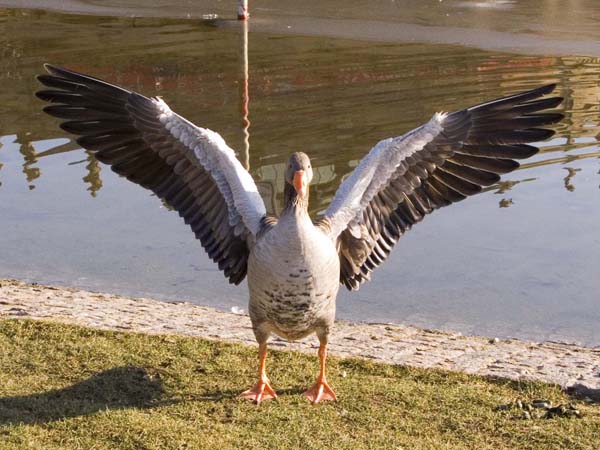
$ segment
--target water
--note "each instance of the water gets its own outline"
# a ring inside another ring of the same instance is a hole
[[[537,56],[533,46],[524,55],[439,44],[370,39],[359,26],[353,40],[331,36],[334,26],[320,33],[317,26],[297,34],[286,23],[300,24],[307,19],[299,6],[288,11],[274,7],[256,14],[249,45],[249,163],[270,211],[281,208],[283,165],[290,151],[307,151],[317,168],[311,192],[311,213],[325,209],[341,180],[379,139],[403,133],[425,121],[437,110],[452,110],[556,80],[566,119],[556,126],[557,136],[542,145],[542,152],[485,193],[432,214],[403,237],[389,259],[357,293],[340,293],[337,317],[354,320],[397,322],[476,334],[573,341],[600,346],[600,213],[599,82],[600,56],[562,56],[551,51]],[[173,19],[100,17],[12,9],[0,11],[0,80],[0,276],[173,300],[185,300],[227,309],[247,306],[246,288],[229,286],[180,218],[149,193],[112,173],[75,145],[54,120],[40,112],[43,104],[32,96],[39,87],[34,78],[45,61],[60,64],[115,82],[148,95],[161,95],[173,109],[194,122],[218,131],[244,157],[243,79],[241,30],[238,23]],[[518,49],[528,44],[522,33],[560,41],[567,47],[578,41],[583,49],[595,46],[598,32],[587,25],[561,36],[554,16],[544,19],[548,25],[523,26],[532,15],[521,5],[509,27],[506,9],[512,2],[486,2],[486,14],[499,18],[478,24],[481,40],[498,31]],[[390,15],[388,21],[410,21],[419,26],[465,27],[470,22],[421,10],[418,2],[407,2],[407,15]],[[359,19],[359,3],[346,3],[346,11],[318,10],[311,13],[344,26]],[[480,13],[471,2],[449,2],[436,12],[463,10],[467,16]],[[193,14],[226,14],[221,4],[216,10],[206,7]],[[382,21],[382,11],[368,13],[364,20]],[[175,2],[173,15],[186,12],[184,2]],[[580,9],[594,7],[584,2],[574,10],[588,23]],[[580,17],[571,11],[567,24]]]

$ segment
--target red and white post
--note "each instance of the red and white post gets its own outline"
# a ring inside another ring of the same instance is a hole
[[[249,16],[248,7],[248,0],[238,0],[237,16],[238,20],[248,20]]]

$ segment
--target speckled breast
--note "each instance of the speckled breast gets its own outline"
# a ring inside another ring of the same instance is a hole
[[[259,241],[251,252],[248,264],[248,282],[250,294],[250,315],[255,326],[261,323],[268,322],[272,331],[288,339],[299,339],[311,333],[319,326],[328,327],[333,324],[335,313],[335,301],[339,287],[339,258],[333,242],[311,223],[303,228],[294,223],[290,224],[280,223]]]

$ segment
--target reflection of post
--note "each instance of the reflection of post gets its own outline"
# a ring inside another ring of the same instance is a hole
[[[248,0],[238,0],[237,16],[238,20],[246,20],[249,18],[248,7]]]
[[[99,165],[98,160],[94,157],[93,152],[86,151],[87,158],[86,159],[87,163],[86,168],[88,172],[86,176],[82,177],[84,182],[89,183],[89,187],[87,189],[92,197],[96,197],[98,191],[99,191],[103,184],[100,175],[101,169]]]
[[[581,171],[581,168],[564,167],[562,168],[568,171],[568,172],[567,176],[563,179],[564,181],[564,186],[568,191],[572,192],[575,190],[575,186],[572,182],[573,177],[575,176],[577,172]]]
[[[249,141],[249,132],[248,130],[250,125],[249,116],[249,102],[248,79],[248,22],[244,21],[242,24],[242,31],[241,35],[242,41],[242,53],[241,57],[242,61],[240,79],[240,97],[241,101],[240,106],[242,117],[244,147],[243,150],[242,161],[246,169],[249,170],[249,150],[250,146]]]
[[[32,191],[35,187],[33,181],[40,177],[40,169],[32,166],[37,162],[37,155],[33,145],[26,134],[22,133],[17,133],[17,138],[15,142],[20,145],[19,151],[23,156],[24,160],[22,173],[24,173],[29,184],[28,188]]]

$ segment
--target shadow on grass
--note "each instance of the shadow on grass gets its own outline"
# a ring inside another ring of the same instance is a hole
[[[28,424],[42,423],[67,418],[91,414],[103,410],[123,409],[132,407],[141,408],[155,407],[166,403],[162,399],[164,392],[161,380],[150,376],[145,369],[137,367],[117,367],[99,373],[87,379],[68,387],[25,396],[0,397],[0,424],[15,424],[19,423]]]
[[[585,398],[589,398],[595,403],[600,403],[600,389],[595,389],[579,383],[576,383],[567,388],[567,393],[578,399]]]

